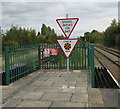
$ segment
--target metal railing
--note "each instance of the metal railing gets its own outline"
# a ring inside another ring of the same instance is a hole
[[[9,46],[5,47],[5,79],[6,85],[8,85],[13,82],[25,76],[38,69],[66,69],[66,59],[64,55],[58,45],[45,44],[41,44],[39,45],[19,46]],[[92,73],[91,72],[92,81],[92,85],[94,88],[94,45],[89,44],[89,45],[81,43],[78,43],[70,57],[70,69],[87,69],[89,68]],[[58,55],[50,55],[49,57],[45,57],[44,55],[44,51],[45,47],[46,49],[57,48],[58,50]]]
[[[32,45],[28,46],[9,46],[5,47],[5,73],[6,85],[9,85],[10,83],[15,81],[19,79],[24,76],[28,75],[31,72],[35,71],[37,69],[38,65],[38,45]]]

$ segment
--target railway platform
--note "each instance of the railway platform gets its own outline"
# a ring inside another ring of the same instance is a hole
[[[52,70],[48,69],[50,70],[39,70],[28,75],[12,83],[8,86],[2,86],[2,98],[3,108],[10,107],[15,107],[13,108],[20,107],[45,107],[51,109],[57,107],[82,107],[83,109],[87,107],[113,107],[118,107],[117,98],[112,98],[110,99],[110,95],[105,90],[101,92],[102,89],[92,88],[91,87],[91,82],[89,72],[88,70],[71,70],[69,81],[69,88],[67,88],[68,81],[67,80],[67,74],[66,70]],[[112,100],[111,102],[105,102],[109,100],[108,99]],[[109,98],[105,97],[109,95]]]

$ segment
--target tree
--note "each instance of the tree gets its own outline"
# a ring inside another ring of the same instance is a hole
[[[104,45],[110,47],[112,47],[116,45],[116,41],[115,41],[118,29],[118,22],[117,24],[115,19],[114,19],[109,27],[105,30],[104,35],[105,35],[104,40]]]
[[[84,35],[86,39],[86,41],[90,42],[91,43],[95,43],[99,44],[97,43],[110,47],[120,46],[120,22],[118,22],[114,19],[113,19],[110,26],[103,32],[100,32],[96,30],[94,30],[91,32],[85,32]]]
[[[55,29],[52,29],[49,25],[48,27],[44,24],[42,24],[41,30],[41,34],[39,31],[37,35],[36,36],[36,31],[34,29],[30,29],[22,28],[17,26],[13,26],[13,24],[11,27],[6,33],[3,37],[3,46],[10,45],[23,45],[34,44],[45,43],[49,43],[53,44],[56,43],[57,36],[54,30]]]
[[[42,35],[46,35],[47,33],[47,28],[45,24],[42,24],[41,33]]]
[[[29,29],[31,30],[27,29],[23,28],[23,30],[20,26],[19,28],[16,26],[12,26],[10,29],[10,31],[9,29],[3,37],[3,46],[10,45],[8,44],[13,45],[20,45],[35,44],[36,42],[36,33],[34,29]]]

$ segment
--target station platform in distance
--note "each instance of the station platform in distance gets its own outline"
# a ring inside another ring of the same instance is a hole
[[[104,93],[112,90],[105,89],[104,92],[102,89],[93,88],[91,88],[91,85],[90,74],[88,70],[71,70],[69,74],[69,82],[68,80],[67,82],[68,78],[66,70],[54,70],[48,69],[50,70],[39,70],[28,75],[12,83],[8,86],[1,86],[2,88],[2,92],[3,98],[2,103],[3,101],[3,107],[47,107],[50,109],[54,108],[55,107],[84,107],[82,108],[91,107],[117,107],[118,105],[116,101],[117,98],[111,97],[112,101],[105,102],[106,99],[104,99],[103,95],[106,95],[106,93]],[[69,88],[67,87],[69,84]],[[110,99],[110,95],[109,98],[107,99]],[[101,91],[101,89],[102,90],[102,94]]]

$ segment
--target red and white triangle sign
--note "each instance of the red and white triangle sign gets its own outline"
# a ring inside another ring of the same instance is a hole
[[[63,52],[67,59],[68,58],[69,58],[77,43],[79,39],[57,39],[57,43],[58,43]]]
[[[65,19],[56,19],[56,20],[62,31],[67,38],[69,38],[77,23],[79,19],[77,18],[67,18]]]

